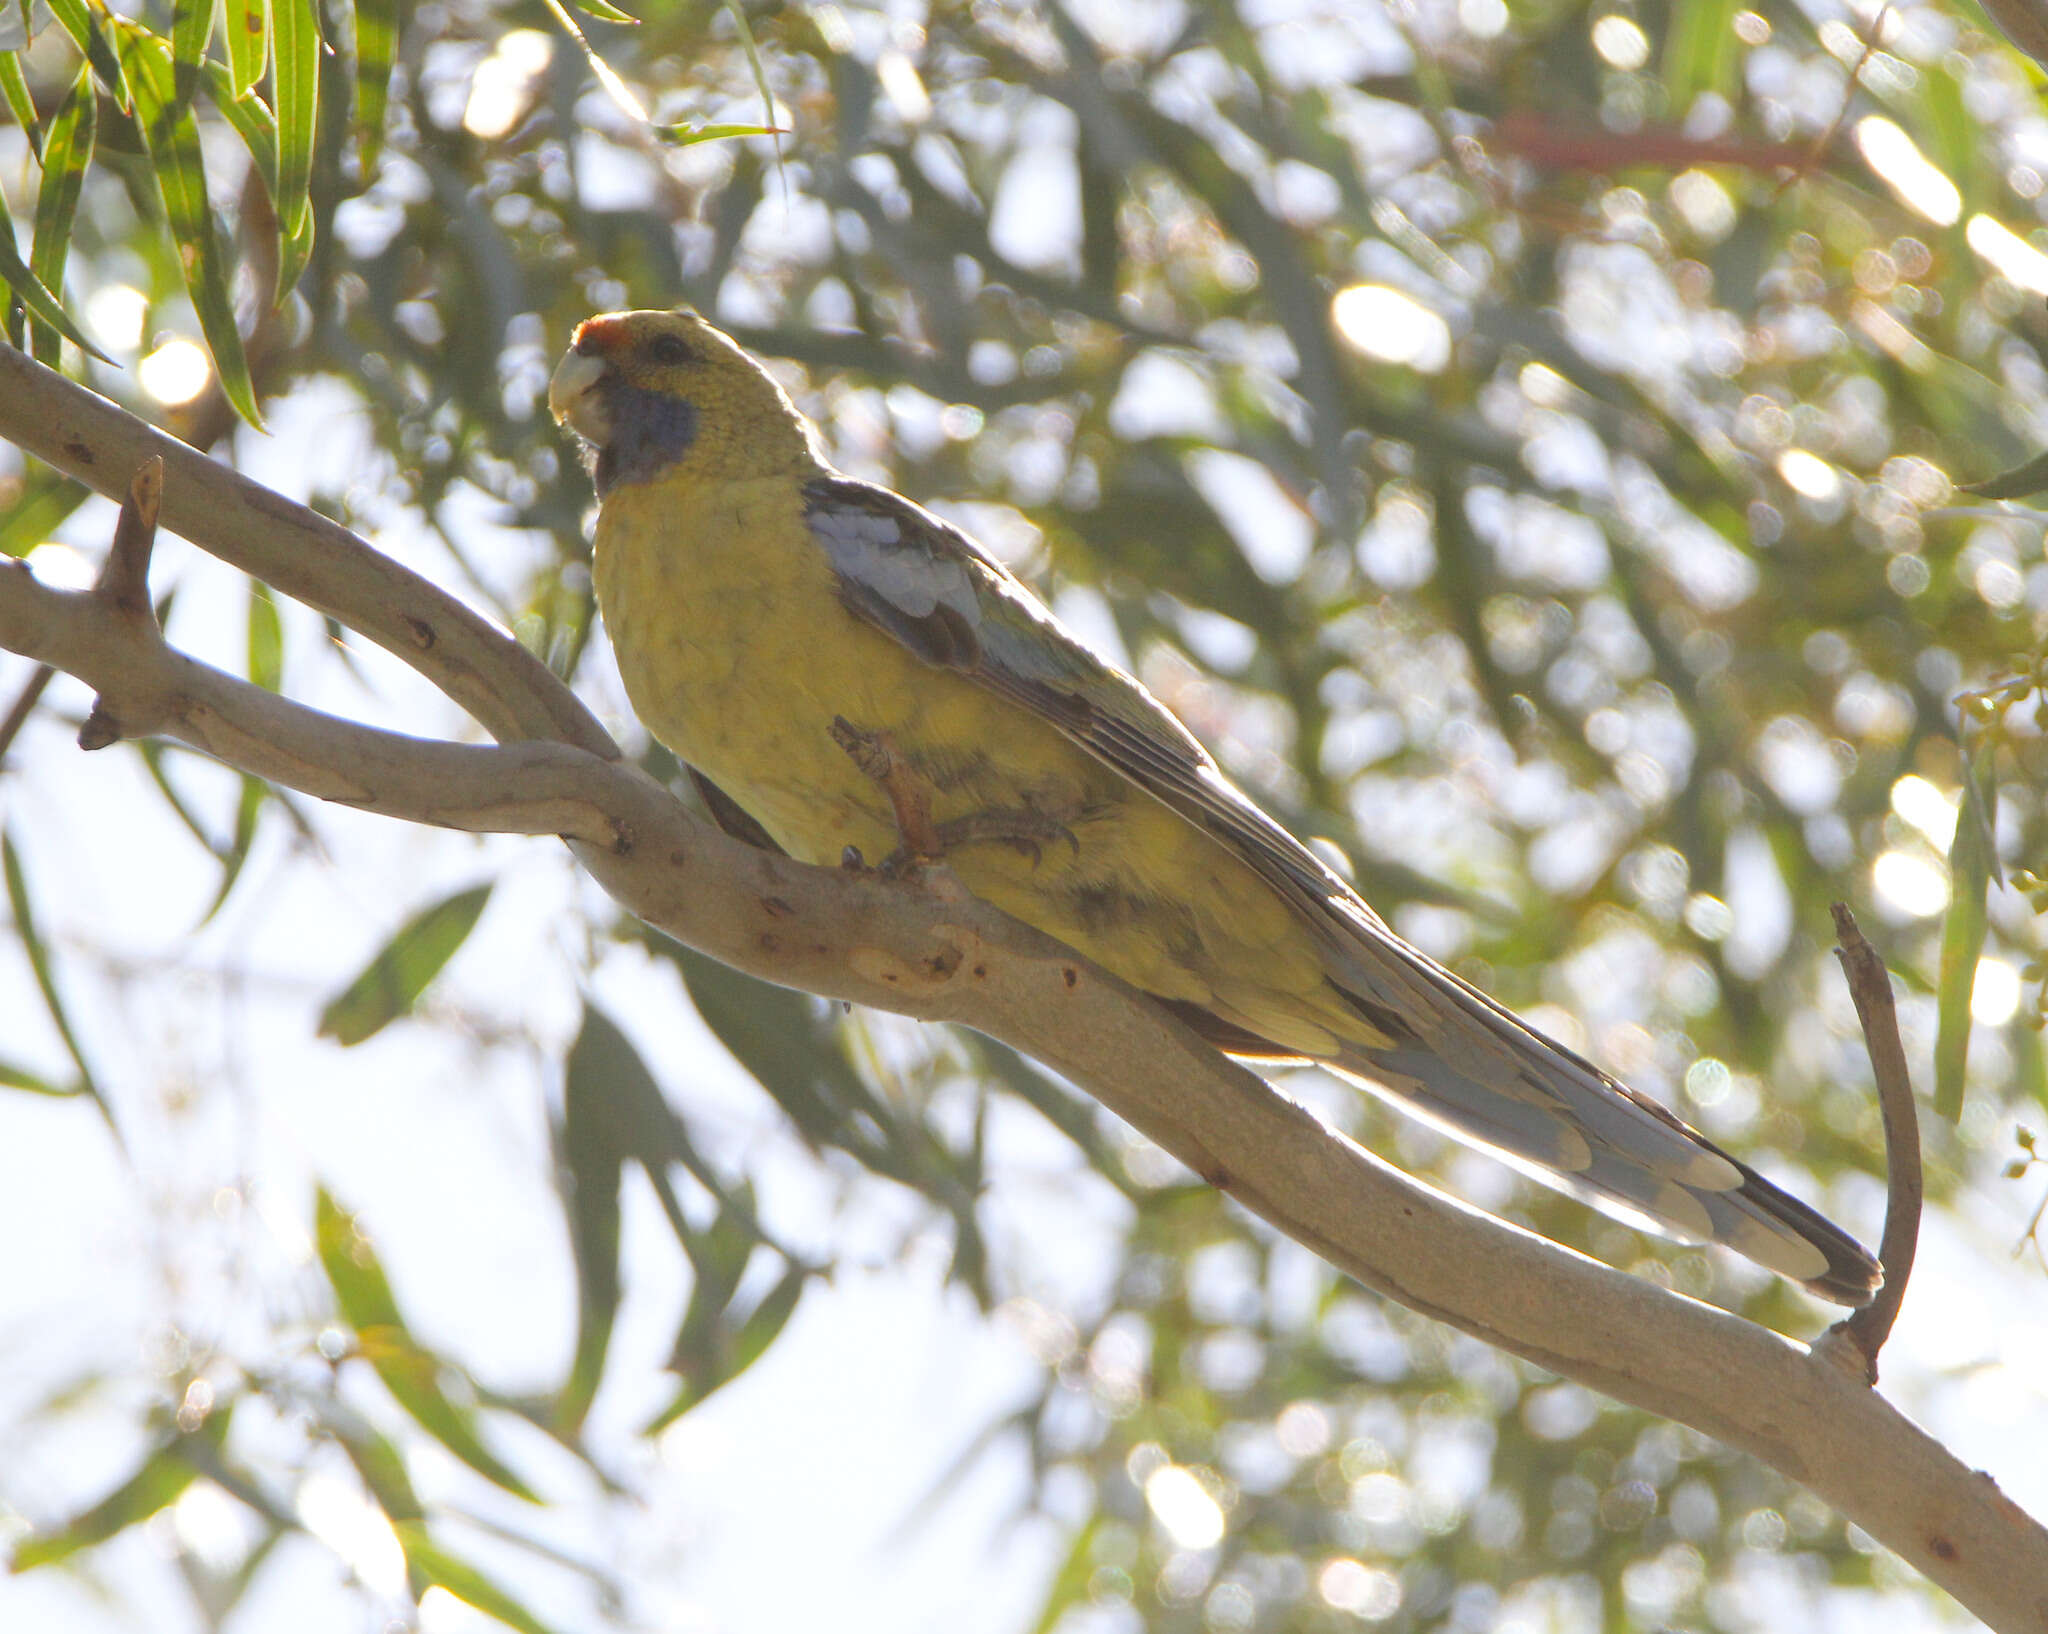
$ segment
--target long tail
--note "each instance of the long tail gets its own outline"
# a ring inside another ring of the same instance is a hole
[[[1804,1285],[1819,1297],[1851,1307],[1867,1304],[1881,1281],[1881,1268],[1870,1252],[1814,1209],[1767,1181],[1666,1110],[1526,1025],[1475,988],[1374,924],[1366,961],[1344,960],[1370,997],[1333,975],[1331,982],[1385,1046],[1346,1042],[1330,1066],[1404,1112],[1492,1153],[1532,1177],[1628,1221],[1686,1241],[1719,1243]]]

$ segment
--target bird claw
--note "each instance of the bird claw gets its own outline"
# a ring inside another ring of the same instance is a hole
[[[940,858],[920,856],[900,846],[876,865],[868,865],[859,847],[849,844],[842,849],[839,864],[840,870],[851,874],[894,881],[912,881],[918,879],[925,869],[938,863]]]
[[[919,876],[925,868],[938,862],[939,857],[919,855],[905,847],[900,846],[884,858],[875,871],[882,878],[894,881],[909,881]]]
[[[897,747],[889,732],[856,727],[843,716],[835,716],[829,729],[834,742],[847,753],[861,773],[877,784],[889,799],[901,844],[873,871],[888,879],[906,879],[943,860],[952,849],[976,843],[1004,844],[1030,860],[1034,869],[1043,861],[1043,843],[1063,838],[1079,857],[1079,840],[1067,823],[1034,807],[992,808],[941,821],[932,819],[930,787]],[[842,867],[866,869],[858,849],[849,845],[842,854]]]
[[[1032,807],[988,809],[936,824],[938,839],[948,848],[977,843],[1003,844],[1029,859],[1034,869],[1042,863],[1044,842],[1064,839],[1078,858],[1080,851],[1078,838],[1064,821]]]
[[[862,774],[877,784],[888,797],[902,844],[896,855],[934,859],[943,854],[931,816],[929,788],[898,749],[889,732],[859,728],[840,716],[835,716],[828,729],[835,743],[848,754]]]

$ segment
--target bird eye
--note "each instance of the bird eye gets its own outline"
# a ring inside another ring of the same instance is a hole
[[[647,354],[652,361],[665,365],[683,365],[694,361],[694,355],[688,345],[679,337],[665,334],[656,336],[648,345]]]

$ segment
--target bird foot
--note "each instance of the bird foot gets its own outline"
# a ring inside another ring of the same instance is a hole
[[[835,743],[845,751],[862,773],[877,784],[889,799],[901,844],[879,871],[894,876],[925,861],[936,861],[945,851],[930,813],[930,790],[896,746],[890,733],[856,727],[842,716],[835,716],[829,729]],[[897,858],[905,859],[892,870]]]
[[[942,845],[948,849],[975,843],[1001,843],[1029,858],[1035,868],[1042,859],[1044,843],[1062,839],[1079,855],[1079,841],[1069,826],[1055,816],[1033,808],[990,808],[937,823],[934,828]]]
[[[862,773],[876,783],[889,798],[901,843],[873,871],[887,878],[906,878],[941,860],[954,849],[971,844],[994,843],[1009,846],[1038,866],[1046,843],[1063,839],[1079,856],[1079,841],[1065,820],[1033,807],[987,809],[940,821],[932,817],[930,787],[898,749],[889,733],[857,727],[842,717],[835,717],[830,728],[832,737]],[[842,866],[859,872],[868,868],[858,849],[850,846],[842,854]]]

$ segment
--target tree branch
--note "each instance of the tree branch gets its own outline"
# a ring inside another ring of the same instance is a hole
[[[83,746],[96,749],[126,737],[171,737],[250,774],[323,799],[410,821],[477,832],[552,834],[607,846],[624,844],[608,808],[628,802],[620,787],[630,776],[663,802],[671,796],[627,766],[565,743],[529,742],[500,747],[427,740],[369,727],[308,708],[175,652],[162,641],[152,618],[127,616],[96,592],[67,592],[41,585],[23,562],[0,560],[0,646],[76,676],[100,695]]]
[[[1846,904],[1832,906],[1839,944],[1837,949],[1866,1040],[1877,1089],[1886,1138],[1888,1201],[1880,1254],[1885,1280],[1873,1301],[1838,1324],[1837,1330],[1862,1354],[1870,1383],[1877,1380],[1877,1359],[1901,1308],[1916,1255],[1924,1195],[1924,1186],[1917,1115],[1890,983],[1881,959],[1864,938]]]
[[[418,670],[502,741],[552,737],[612,758],[619,752],[589,711],[537,658],[435,584],[375,551],[344,527],[277,494],[146,423],[0,342],[0,437],[118,501],[132,476],[153,455],[166,462],[161,524],[210,553],[361,633]]]
[[[4,717],[0,719],[0,770],[4,770],[8,752],[19,732],[33,713],[43,694],[56,672],[48,665],[39,665],[24,684]]]
[[[2048,1532],[1847,1371],[1756,1325],[1609,1268],[1457,1203],[1366,1153],[1193,1036],[1161,1008],[1068,950],[952,887],[941,871],[924,887],[798,864],[727,838],[609,750],[582,741],[595,726],[548,673],[480,619],[449,620],[447,598],[388,565],[350,534],[208,462],[167,457],[164,519],[199,544],[270,578],[355,628],[403,636],[413,616],[451,636],[409,654],[427,674],[443,665],[485,723],[557,721],[556,742],[494,748],[423,742],[320,715],[169,651],[157,632],[91,596],[44,588],[21,565],[0,566],[0,644],[86,679],[123,732],[163,732],[301,791],[416,820],[571,835],[582,863],[624,907],[714,958],[783,985],[985,1031],[1064,1074],[1209,1181],[1367,1287],[1620,1400],[1697,1428],[1799,1480],[2000,1630],[2048,1631]],[[16,424],[79,414],[76,388],[0,349],[0,434],[30,445]],[[133,466],[124,462],[165,442],[129,422],[116,446],[80,441],[65,468],[118,493]]]

